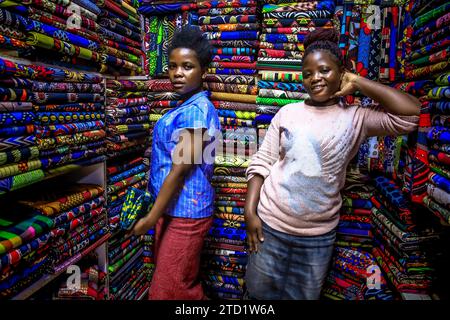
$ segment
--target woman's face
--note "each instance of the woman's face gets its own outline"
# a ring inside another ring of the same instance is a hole
[[[193,94],[202,90],[202,77],[203,71],[195,51],[188,48],[176,48],[171,53],[169,57],[169,78],[174,87],[176,93],[182,95]]]
[[[322,50],[317,50],[309,54],[304,61],[302,69],[304,86],[311,100],[314,105],[322,106],[331,105],[337,103],[338,98],[331,98],[332,95],[337,92],[340,88],[341,77],[343,73],[341,68],[331,54]]]

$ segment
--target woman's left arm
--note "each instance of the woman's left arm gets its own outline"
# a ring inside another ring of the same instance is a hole
[[[417,98],[401,91],[382,84],[348,72],[345,72],[342,78],[340,90],[334,94],[337,96],[343,96],[354,93],[356,90],[376,101],[383,106],[386,111],[393,114],[406,116],[419,115],[421,103]]]
[[[157,223],[158,219],[163,215],[170,203],[177,194],[179,190],[183,187],[185,179],[190,173],[197,163],[201,163],[203,154],[204,144],[202,140],[204,129],[185,129],[180,135],[180,139],[175,148],[172,158],[172,166],[170,171],[163,183],[152,208],[148,214],[137,222],[133,229],[133,234],[138,235],[144,234]]]

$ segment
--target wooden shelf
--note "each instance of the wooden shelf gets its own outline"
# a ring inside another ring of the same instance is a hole
[[[37,281],[12,298],[12,300],[24,300],[30,297],[39,290],[48,284],[62,274],[67,268],[69,266],[74,264],[107,241],[110,238],[111,234],[106,234],[92,245],[69,259],[53,269],[56,271],[54,273],[45,275]]]

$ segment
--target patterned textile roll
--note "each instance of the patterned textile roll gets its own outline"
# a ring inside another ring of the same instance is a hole
[[[28,111],[32,110],[33,104],[30,102],[23,102],[17,101],[13,102],[9,101],[4,101],[6,102],[1,101],[0,104],[0,112],[22,111]]]
[[[38,158],[39,154],[39,150],[37,147],[33,146],[34,147],[28,147],[15,149],[11,151],[4,152],[0,152],[0,166],[3,165],[10,163],[15,163],[26,160],[32,160]]]
[[[0,194],[4,194],[4,193],[16,190],[33,184],[44,179],[44,171],[40,170],[35,170],[2,179],[0,179]]]
[[[226,101],[222,101],[218,100],[219,101],[212,101],[212,102],[216,108],[221,109],[234,110],[247,111],[254,112],[256,107],[256,104]]]
[[[56,104],[34,105],[34,112],[44,112],[48,111],[59,112],[83,112],[103,111],[104,107],[102,103],[94,103],[87,102],[83,103],[78,103]]]
[[[259,53],[258,51],[258,57],[281,58],[303,59],[303,53],[298,51],[274,50],[276,49],[260,49]]]
[[[208,68],[207,71],[209,73],[214,73],[224,75],[254,75],[258,72],[257,71],[256,69],[239,69],[221,68]]]
[[[228,93],[220,92],[211,92],[211,96],[210,96],[212,100],[223,100],[235,102],[250,103],[256,103],[256,96],[248,95],[244,95]]]
[[[219,16],[201,16],[198,21],[199,25],[209,25],[230,24],[253,23],[257,23],[257,16],[255,15],[223,15]]]
[[[260,48],[263,49],[286,50],[284,51],[295,51],[304,52],[304,47],[303,43],[275,43],[263,42],[264,41],[260,42]]]
[[[265,71],[260,71],[261,78],[262,80],[280,82],[287,82],[302,83],[303,81],[302,73],[300,72],[285,72]]]
[[[12,137],[0,138],[0,151],[5,151],[13,149],[22,147],[26,147],[35,145],[35,141],[36,139],[35,135],[27,135],[25,136],[20,136]]]
[[[1,88],[0,86],[0,101],[11,101],[24,102],[31,101],[32,99],[32,94],[31,90],[23,89],[5,88]]]
[[[31,171],[42,168],[42,162],[39,160],[26,160],[19,163],[8,164],[0,167],[0,178],[4,178],[12,176]]]
[[[298,103],[303,101],[305,100],[289,99],[277,98],[273,98],[257,97],[256,99],[256,103],[259,104],[264,105],[283,106],[292,103]]]
[[[94,130],[92,131],[88,131],[75,133],[68,135],[61,135],[51,138],[37,139],[37,144],[40,150],[46,150],[54,148],[58,146],[71,145],[79,145],[96,141],[102,139],[106,137],[106,132],[103,130]]]
[[[309,96],[307,93],[288,91],[272,89],[260,89],[259,92],[259,97],[278,98],[289,99],[304,100],[309,98]]]
[[[107,88],[117,90],[138,91],[146,91],[149,87],[149,82],[147,81],[142,81],[120,80],[107,80]]]
[[[259,24],[257,23],[241,23],[239,24],[228,24],[208,25],[204,25],[200,26],[200,29],[204,32],[209,32],[214,31],[212,32],[225,31],[239,31],[254,30],[258,30],[259,28]]]
[[[217,92],[225,92],[232,93],[245,94],[256,95],[258,92],[258,87],[256,86],[247,85],[243,84],[230,84],[211,82],[204,82],[203,87],[206,89]]]
[[[256,81],[255,77],[251,76],[241,75],[226,75],[210,74],[206,74],[204,81],[207,82],[213,82],[235,84],[255,85]]]
[[[78,83],[73,83],[43,82],[33,81],[32,86],[32,91],[55,92],[72,92],[95,93],[101,93],[104,91],[104,87],[100,84]]]
[[[103,120],[105,117],[104,113],[96,112],[76,112],[78,113],[72,112],[38,112],[37,116],[42,125],[57,124],[68,124],[72,122],[85,121],[94,121]]]
[[[61,40],[52,38],[42,34],[34,32],[29,32],[27,42],[30,45],[35,46],[49,50],[51,50],[69,55],[69,56],[78,57],[85,60],[97,62],[101,61],[101,56],[95,52],[91,50],[77,46]]]
[[[8,138],[20,136],[27,136],[34,133],[36,127],[32,124],[29,125],[21,126],[8,127],[4,128],[0,128],[0,137],[3,138]]]
[[[214,55],[212,59],[213,62],[236,62],[247,63],[251,63],[255,61],[255,57],[251,56],[245,56],[227,55]]]
[[[8,113],[0,113],[0,125],[3,127],[11,126],[24,125],[31,124],[35,121],[35,117],[34,113],[30,112],[10,112]]]
[[[261,80],[259,81],[258,82],[258,87],[262,89],[274,89],[290,91],[306,92],[302,83],[296,83],[278,82]]]
[[[0,58],[0,75],[7,76],[13,76],[22,77],[30,79],[50,81],[73,82],[99,83],[102,81],[102,77],[94,74],[90,74],[65,70],[56,68],[33,65],[24,65],[15,63],[6,59]]]
[[[91,121],[89,122],[85,122],[73,123],[58,125],[40,126],[36,126],[36,137],[41,138],[73,134],[80,132],[89,131],[97,129],[101,129],[105,127],[104,121]]]

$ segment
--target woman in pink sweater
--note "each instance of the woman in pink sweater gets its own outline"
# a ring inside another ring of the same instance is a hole
[[[248,188],[245,210],[250,254],[246,275],[248,297],[255,299],[318,299],[332,256],[335,233],[342,201],[340,191],[344,185],[347,164],[356,154],[361,143],[369,136],[397,135],[409,133],[417,128],[420,103],[416,98],[392,88],[345,71],[341,52],[337,45],[338,36],[334,29],[317,29],[305,39],[305,51],[303,59],[303,84],[310,97],[305,102],[286,105],[275,115],[260,150],[254,155],[247,170]],[[353,94],[356,90],[380,104],[367,106],[344,104],[340,97]]]

